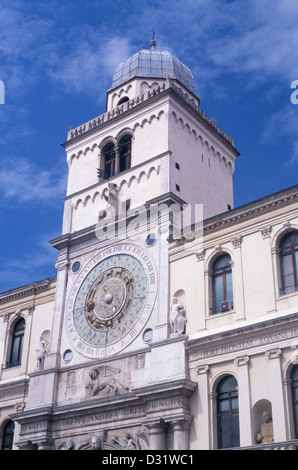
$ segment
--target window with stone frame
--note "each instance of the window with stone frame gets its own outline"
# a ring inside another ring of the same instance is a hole
[[[232,273],[231,258],[229,254],[225,253],[218,257],[214,262],[212,268],[212,287],[213,313],[219,313],[233,309],[233,292]]]
[[[7,366],[8,367],[12,367],[19,366],[21,363],[22,354],[24,337],[25,329],[25,320],[22,318],[16,322],[13,329],[12,334],[12,338],[10,350],[9,360]]]
[[[105,166],[105,178],[110,178],[115,175],[115,169],[116,157],[115,146],[112,142],[108,142],[104,147],[102,151],[102,154],[104,158]]]
[[[298,365],[296,364],[293,368],[291,372],[291,377],[290,375],[291,381],[292,402],[293,413],[294,423],[294,434],[293,438],[298,439]]]
[[[217,388],[217,423],[218,445],[218,449],[237,447],[240,445],[239,423],[238,391],[238,384],[236,379],[231,374],[222,379]]]
[[[281,240],[279,246],[280,265],[281,275],[281,293],[286,294],[294,292],[298,290],[298,231],[293,231],[286,234]]]
[[[2,436],[2,441],[1,450],[12,450],[13,445],[14,431],[15,427],[14,422],[10,420],[5,425]]]
[[[120,139],[119,144],[119,148],[120,168],[120,172],[125,171],[125,170],[130,168],[131,164],[131,144],[132,138],[130,134],[126,134]]]

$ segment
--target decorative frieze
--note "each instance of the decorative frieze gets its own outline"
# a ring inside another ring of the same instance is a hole
[[[198,352],[198,359],[205,359],[228,354],[232,354],[239,351],[259,347],[264,348],[264,346],[284,340],[289,340],[298,337],[298,328],[288,328],[280,331],[276,333],[271,333],[265,334],[249,339],[234,341],[233,342],[232,338],[230,343],[222,343],[218,345],[215,344],[214,346],[207,349],[202,350]],[[276,357],[281,353],[281,349],[266,350],[266,355],[268,359],[272,359]]]

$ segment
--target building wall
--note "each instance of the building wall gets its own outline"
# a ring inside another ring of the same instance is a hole
[[[172,153],[171,184],[171,190],[174,194],[179,194],[182,199],[192,204],[203,204],[203,219],[228,210],[228,207],[233,208],[233,177],[236,154],[235,149],[225,143],[218,135],[201,122],[191,109],[186,109],[178,100],[171,100],[171,105],[169,111],[169,147]],[[179,170],[174,166],[177,162],[179,166]],[[179,193],[177,191],[176,183],[179,185]]]
[[[2,435],[5,424],[10,420],[10,415],[23,410],[27,402],[29,376],[35,369],[37,365],[37,350],[39,346],[41,336],[43,336],[47,344],[47,350],[49,345],[52,327],[56,281],[54,278],[42,281],[7,292],[0,295],[0,355],[1,359],[0,382],[0,440],[2,443]],[[21,358],[21,363],[12,367],[9,366],[13,328],[17,321],[23,318],[25,322],[24,340]],[[16,422],[15,436],[19,436],[20,428]]]
[[[265,199],[215,218],[204,221],[203,236],[190,243],[181,244],[173,242],[170,259],[171,296],[178,296],[186,310],[186,333],[188,337],[186,348],[188,355],[191,381],[197,381],[198,386],[191,399],[191,406],[194,418],[191,430],[191,449],[214,449],[218,448],[217,435],[216,389],[220,380],[230,373],[237,379],[239,391],[240,447],[257,445],[256,436],[262,424],[262,411],[269,409],[272,414],[275,443],[295,438],[293,427],[292,398],[290,386],[290,375],[292,368],[297,362],[297,348],[298,340],[297,315],[298,293],[282,294],[280,290],[279,243],[283,235],[298,228],[297,187],[287,192],[273,196],[271,201]],[[211,275],[213,261],[224,252],[230,254],[232,260],[233,292],[234,306],[229,312],[212,314],[212,288]]]

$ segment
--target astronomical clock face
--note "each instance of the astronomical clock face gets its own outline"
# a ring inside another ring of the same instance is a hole
[[[149,318],[155,301],[157,284],[157,277],[154,263],[146,252],[141,248],[132,244],[120,244],[103,251],[87,264],[79,274],[71,292],[67,310],[66,325],[70,339],[77,351],[89,358],[103,357],[115,354],[129,345],[143,329]]]

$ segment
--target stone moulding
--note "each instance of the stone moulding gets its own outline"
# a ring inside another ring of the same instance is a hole
[[[44,280],[34,283],[9,291],[0,294],[0,303],[3,303],[19,297],[21,297],[37,293],[46,289],[53,283],[56,281],[56,277],[52,277],[54,278],[48,278]]]
[[[140,95],[133,99],[126,102],[110,111],[103,114],[69,131],[67,137],[67,141],[61,145],[66,146],[68,143],[80,138],[81,136],[93,131],[107,123],[112,119],[119,118],[124,113],[131,112],[131,110],[135,110],[135,107],[142,105],[148,100],[158,98],[161,94],[170,92],[174,93],[190,106],[193,111],[231,146],[235,148],[234,142],[231,136],[229,136],[196,105],[193,100],[188,97],[179,86],[170,79],[166,79],[163,85],[148,91],[144,94]]]
[[[146,171],[142,170],[136,176],[135,174],[122,179],[118,186],[120,191],[125,184],[129,188],[135,180],[138,185],[144,176],[148,181],[153,172],[155,171],[156,175],[159,175],[160,169],[160,165],[156,165],[151,167]],[[101,194],[97,189],[92,196],[89,194],[83,199],[81,196],[74,204],[74,210],[77,210],[79,204],[83,204],[85,206],[90,199],[93,205],[97,197],[103,198],[104,194],[108,193],[108,189],[109,188],[105,187]]]

